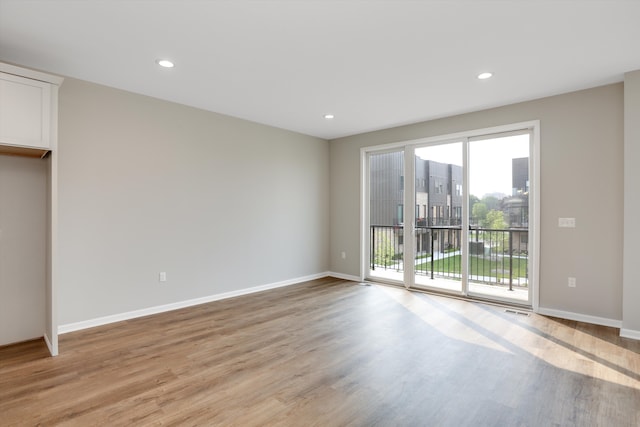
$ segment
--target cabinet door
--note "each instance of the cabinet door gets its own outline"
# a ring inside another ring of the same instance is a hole
[[[0,144],[23,147],[50,148],[50,114],[51,88],[49,83],[24,78],[0,72]]]

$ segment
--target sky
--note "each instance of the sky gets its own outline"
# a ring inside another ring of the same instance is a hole
[[[507,195],[512,195],[512,182],[511,171],[513,158],[529,157],[529,134],[521,135],[474,141],[469,141],[469,171],[470,193],[480,198],[487,194],[500,193]],[[416,155],[425,159],[462,166],[462,142],[455,142],[416,149]]]

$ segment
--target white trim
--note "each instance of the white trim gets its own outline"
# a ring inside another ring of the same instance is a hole
[[[150,315],[157,314],[198,305],[225,299],[292,285],[300,284],[308,281],[326,277],[329,275],[328,271],[316,274],[287,280],[279,282],[242,289],[178,302],[117,314],[87,320],[58,326],[58,335],[94,327],[127,320]]]
[[[377,152],[396,149],[410,145],[440,144],[456,140],[461,140],[465,138],[480,137],[487,135],[510,132],[522,129],[532,129],[540,125],[540,120],[527,121],[486,128],[481,128],[454,133],[410,140],[406,140],[383,144],[362,147],[360,152]]]
[[[620,331],[620,336],[626,338],[638,340],[640,340],[640,331],[639,331],[628,329],[621,328]]]
[[[46,333],[43,336],[45,342],[49,350],[51,356],[57,356],[58,354],[57,346],[54,348],[53,344],[51,342]]]
[[[404,174],[403,215],[403,233],[404,237],[403,244],[403,263],[404,285],[407,290],[415,286],[415,248],[416,244],[415,231],[415,225],[416,218],[415,207],[416,203],[415,186],[415,163],[416,153],[415,155],[416,146],[407,146],[403,151]],[[405,261],[410,259],[410,263]]]
[[[51,152],[49,168],[49,251],[49,275],[47,284],[49,297],[49,314],[47,331],[51,334],[48,345],[52,356],[59,355],[58,323],[57,286],[58,262],[58,213],[59,207],[58,200],[59,172],[58,149],[59,113],[59,87],[55,85],[51,87],[53,101],[51,104],[51,131],[50,148]],[[58,84],[62,84],[62,80]]]
[[[377,154],[386,152],[405,151],[405,177],[409,175],[407,171],[407,165],[413,164],[407,160],[410,156],[407,151],[414,152],[416,147],[444,144],[450,142],[463,142],[463,189],[466,202],[463,206],[468,206],[468,148],[469,140],[475,140],[499,137],[504,135],[525,134],[521,131],[527,130],[530,135],[530,171],[530,191],[533,197],[533,209],[530,208],[530,221],[529,225],[531,252],[532,261],[529,265],[530,281],[528,303],[536,313],[539,306],[540,213],[540,119],[471,130],[410,140],[398,141],[390,143],[361,147],[360,152],[361,164],[360,189],[360,268],[362,277],[367,278],[368,255],[370,251],[367,232],[370,226],[367,209],[369,204],[368,171],[368,156],[373,153]],[[414,206],[408,203],[407,192],[414,194],[412,188],[407,188],[410,180],[405,179],[405,216],[408,217]],[[408,288],[413,284],[413,278],[404,271],[404,286]],[[414,223],[405,219],[405,235],[413,234],[411,229],[407,234],[408,224]],[[463,286],[463,296],[468,293],[467,286]],[[463,215],[463,220],[468,218],[469,212]],[[468,267],[463,266],[463,274]],[[469,226],[463,224],[463,229]]]
[[[327,276],[332,277],[339,279],[358,282],[364,281],[359,277],[354,275],[350,275],[336,272],[329,272],[328,271]]]
[[[533,203],[530,203],[534,210],[530,211],[529,226],[529,245],[531,245],[532,257],[532,263],[529,267],[529,273],[531,284],[529,297],[532,308],[536,313],[539,308],[540,285],[539,281],[540,273],[540,244],[541,240],[540,229],[541,213],[540,209],[541,203],[540,188],[540,120],[533,120],[531,124],[530,168],[529,172],[530,186],[530,194],[533,198]]]
[[[462,150],[462,184],[463,184],[461,236],[461,254],[469,254],[469,234],[467,230],[470,230],[470,213],[469,206],[470,202],[469,197],[470,193],[469,170],[468,164],[469,160],[469,138],[464,138],[461,140]],[[469,297],[469,256],[461,256],[461,294],[465,297]],[[466,231],[463,234],[462,230]]]
[[[59,86],[61,85],[64,79],[63,77],[53,75],[30,69],[20,67],[10,64],[0,62],[0,72],[14,75],[44,82]]]
[[[565,319],[610,327],[621,328],[622,324],[621,320],[612,319],[594,316],[560,310],[538,307],[537,314]]]
[[[367,178],[369,174],[369,156],[367,151],[363,148],[360,151],[360,202],[359,211],[360,217],[359,226],[359,236],[360,240],[359,245],[359,271],[360,277],[364,279],[367,274],[369,262],[368,255],[370,253],[369,240],[369,219],[367,201],[369,198],[369,179]]]

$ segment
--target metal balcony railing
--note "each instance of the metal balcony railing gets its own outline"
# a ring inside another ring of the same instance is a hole
[[[468,233],[469,247],[468,277],[472,282],[506,286],[510,288],[528,286],[528,228],[493,229],[471,226]],[[418,224],[415,229],[415,238],[416,244],[414,266],[415,274],[436,278],[461,279],[462,252],[461,225],[422,225]],[[404,272],[403,256],[404,252],[404,231],[402,226],[392,226],[372,225],[370,229],[370,270],[392,270],[398,272]]]

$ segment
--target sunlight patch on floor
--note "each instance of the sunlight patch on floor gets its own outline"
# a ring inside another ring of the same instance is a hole
[[[558,368],[629,387],[640,389],[640,354],[620,346],[558,322],[551,324],[549,319],[539,315],[525,316],[512,313],[513,319],[507,328],[504,327],[504,318],[498,308],[491,307],[478,303],[465,303],[451,298],[430,296],[427,298],[423,295],[400,288],[381,285],[375,285],[391,298],[444,335],[457,340],[516,355],[523,352],[538,358]],[[501,325],[500,329],[492,328],[491,324]],[[599,348],[598,353],[593,353],[595,348]],[[430,297],[438,300],[430,301]]]
[[[412,292],[408,292],[402,289],[398,289],[387,286],[379,286],[380,289],[397,302],[416,315],[426,323],[433,327],[443,334],[451,338],[472,344],[479,345],[495,350],[511,353],[508,349],[479,333],[472,328],[451,317],[449,314],[430,304],[425,299],[421,298]],[[455,328],[451,327],[452,322],[456,324]]]

